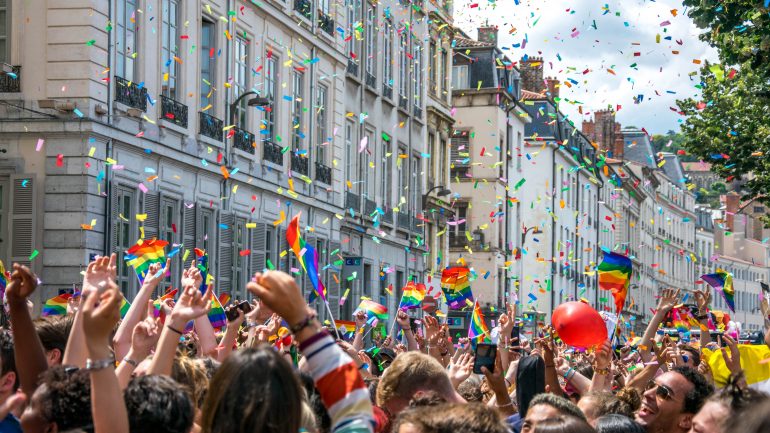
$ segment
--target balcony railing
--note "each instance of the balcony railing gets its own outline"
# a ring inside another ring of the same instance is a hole
[[[302,174],[306,176],[309,174],[309,159],[305,156],[298,154],[297,151],[292,151],[291,156],[291,169],[295,172]]]
[[[115,100],[130,107],[146,111],[147,105],[147,91],[146,87],[140,87],[135,83],[115,75],[116,96]]]
[[[370,72],[366,72],[366,77],[365,82],[367,86],[371,88],[376,90],[376,77],[372,74]]]
[[[188,106],[168,97],[161,95],[161,104],[162,116],[164,119],[186,129],[188,125]]]
[[[409,215],[399,212],[397,215],[397,226],[402,229],[409,230],[410,226],[410,220]]]
[[[470,171],[470,166],[466,165],[458,165],[456,162],[454,168],[450,168],[450,178],[453,178],[458,177],[461,179],[465,178]]]
[[[262,142],[263,150],[263,159],[277,165],[283,166],[283,155],[281,146],[269,141]]]
[[[468,241],[464,234],[462,233],[455,234],[455,232],[449,232],[449,248],[463,248],[468,245]]]
[[[382,216],[382,222],[389,224],[393,224],[393,210],[391,209],[387,209]]]
[[[411,229],[413,232],[422,233],[424,226],[424,221],[418,218],[413,216],[411,219]]]
[[[393,98],[393,88],[386,83],[383,83],[383,97],[385,97],[391,99]]]
[[[320,10],[318,12],[318,24],[321,29],[330,35],[334,37],[334,19],[328,14]]]
[[[309,20],[313,19],[312,18],[312,2],[309,0],[294,0],[294,10],[296,11]]]
[[[347,69],[347,73],[354,76],[358,77],[359,73],[359,65],[354,60],[350,59],[348,60]]]
[[[213,139],[219,141],[223,141],[223,121],[215,117],[203,112],[199,112],[199,134]]]
[[[406,96],[400,95],[399,96],[399,108],[408,112],[408,99]]]
[[[329,167],[321,163],[317,162],[315,164],[315,179],[320,182],[331,186],[332,178],[332,171],[331,167]]]
[[[422,117],[422,108],[418,106],[414,105],[413,108],[413,116],[418,119],[421,119]]]
[[[235,132],[233,138],[233,147],[253,155],[255,154],[255,146],[253,145],[255,138],[255,136],[249,132],[236,127],[234,129]]]
[[[21,75],[20,72],[21,66],[12,66],[11,71],[4,73],[0,73],[0,93],[17,93],[21,91],[20,86]]]
[[[364,202],[364,214],[368,217],[372,217],[372,216],[376,211],[377,206],[375,201],[365,197]]]
[[[348,209],[352,209],[356,212],[358,212],[360,208],[360,196],[347,190],[345,197],[345,206],[346,210]]]

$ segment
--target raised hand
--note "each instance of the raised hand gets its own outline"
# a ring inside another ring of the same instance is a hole
[[[401,310],[399,310],[396,316],[396,321],[402,331],[410,330],[410,321],[408,316],[405,311]]]
[[[729,355],[725,347],[721,347],[720,351],[725,361],[725,363],[732,375],[736,375],[740,373],[742,369],[740,361],[740,353],[737,346],[737,342],[733,338],[726,334],[724,334],[720,337],[726,342],[729,349]]]
[[[610,368],[610,363],[612,359],[612,348],[609,339],[600,346],[597,349],[594,356],[594,368],[602,370]]]
[[[110,352],[108,344],[110,337],[115,326],[120,319],[120,306],[123,296],[119,291],[116,283],[111,280],[107,280],[107,286],[102,293],[97,292],[93,292],[86,297],[81,312],[83,316],[83,330],[86,337],[86,344],[88,348],[89,354],[92,358],[100,357],[98,358],[106,357]]]
[[[150,266],[143,282],[143,287],[150,287],[155,288],[163,279],[170,268],[171,260],[169,257],[166,262],[164,267],[159,263],[152,263]]]
[[[510,336],[514,326],[514,322],[512,317],[510,317],[506,314],[501,314],[499,318],[500,334],[502,336]]]
[[[290,275],[280,271],[268,271],[264,273],[256,273],[253,280],[246,285],[247,289],[256,296],[271,309],[285,319],[290,326],[294,326],[301,322],[306,318],[308,314],[305,301],[295,281]]]
[[[472,372],[474,360],[474,354],[466,352],[454,357],[453,358],[449,366],[448,373],[452,385],[456,388],[470,376]],[[456,352],[460,354],[460,351]]]
[[[171,317],[174,322],[182,323],[186,323],[196,318],[207,314],[211,307],[211,300],[210,302],[211,292],[209,288],[204,296],[201,294],[199,289],[193,285],[184,288],[180,296],[171,313]]]
[[[354,315],[355,324],[357,329],[361,329],[362,328],[366,325],[367,321],[367,317],[365,312],[363,311],[357,311]]]
[[[437,319],[432,316],[425,316],[422,321],[425,328],[425,338],[427,342],[428,346],[433,347],[437,345],[439,336],[439,331],[440,327]]]
[[[700,314],[707,314],[711,298],[711,292],[708,290],[697,290],[693,293],[695,298],[698,309]]]
[[[198,291],[202,283],[202,277],[199,269],[198,269],[192,264],[191,267],[183,271],[183,275],[181,281],[182,288],[185,289],[188,287],[193,287]]]
[[[37,277],[27,267],[14,262],[12,273],[6,289],[6,298],[8,303],[26,306],[27,298],[33,293],[37,286]]]
[[[143,357],[148,356],[159,340],[161,329],[159,323],[159,319],[148,317],[136,325],[133,330],[132,339],[132,344],[131,348],[133,352]]]
[[[101,293],[107,289],[107,286],[110,281],[115,281],[116,277],[116,254],[114,253],[107,257],[98,257],[93,261],[89,263],[84,276],[82,290],[83,296],[88,296],[92,293]]]
[[[657,306],[657,311],[662,313],[666,313],[679,303],[681,289],[668,288],[663,290]]]

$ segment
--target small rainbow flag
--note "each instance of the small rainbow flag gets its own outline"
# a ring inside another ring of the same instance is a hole
[[[231,295],[228,293],[221,293],[218,298],[220,303],[223,307],[226,307],[228,303],[229,303],[231,299]]]
[[[414,281],[409,281],[403,289],[403,293],[399,305],[399,310],[404,310],[417,309],[424,298],[427,291],[424,284],[420,283],[415,285]]]
[[[469,302],[473,302],[473,295],[470,286],[470,270],[466,267],[455,267],[451,268],[447,268],[442,271],[441,282],[441,287],[449,307],[454,310],[464,308]]]
[[[615,253],[605,251],[602,263],[601,262],[597,268],[599,288],[603,290],[610,290],[614,299],[617,313],[621,312],[625,303],[632,271],[632,262],[628,257]]]
[[[0,303],[3,303],[5,298],[5,293],[8,281],[10,279],[10,275],[6,270],[2,261],[0,259]]]
[[[356,311],[365,311],[367,315],[368,320],[373,320],[371,319],[376,318],[379,320],[387,320],[388,316],[388,309],[384,306],[368,299],[362,299],[360,304]]]
[[[67,315],[67,310],[68,300],[73,296],[68,293],[64,293],[51,298],[46,301],[43,307],[42,316]]]
[[[142,284],[152,263],[163,263],[165,260],[165,255],[164,248],[168,245],[167,241],[154,239],[150,240],[140,240],[126,251],[124,259],[127,265],[134,267],[135,271],[140,282]]]
[[[312,284],[316,293],[322,300],[326,301],[326,289],[320,280],[318,274],[318,264],[319,260],[318,255],[313,247],[302,239],[299,227],[299,219],[300,215],[298,213],[291,221],[287,229],[286,236],[287,242],[297,258]]]
[[[131,306],[131,305],[126,299],[124,295],[122,298],[120,309],[120,316],[122,320],[125,317],[129,310]]]
[[[335,326],[338,331],[342,334],[347,336],[351,334],[355,333],[356,327],[355,322],[351,321],[335,320]]]
[[[490,332],[485,322],[483,314],[479,305],[478,301],[475,301],[474,307],[471,318],[468,334],[468,339],[475,341],[483,337],[485,341],[489,339]]]
[[[211,297],[212,305],[207,315],[211,324],[215,329],[225,327],[227,324],[227,318],[223,307],[218,298],[212,293]],[[197,258],[197,263],[196,267],[200,270],[203,281],[200,288],[201,292],[205,294],[208,288],[208,283],[210,282],[208,268],[208,255],[202,249],[195,248],[194,251]]]
[[[734,302],[735,292],[732,283],[732,275],[718,268],[715,273],[702,275],[701,279],[705,281],[715,289],[720,290],[728,306],[733,313],[735,312],[735,307]]]

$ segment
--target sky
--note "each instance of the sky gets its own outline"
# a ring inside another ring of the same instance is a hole
[[[572,87],[563,84],[560,89],[561,110],[580,126],[581,121],[590,119],[593,110],[620,106],[616,119],[624,126],[644,127],[650,134],[663,133],[669,130],[678,131],[683,118],[670,108],[676,108],[676,100],[699,96],[697,74],[689,76],[701,67],[696,62],[717,61],[717,52],[697,38],[703,31],[695,26],[681,3],[674,0],[497,0],[465,0],[455,3],[454,23],[475,40],[478,27],[486,24],[499,26],[498,44],[511,61],[518,62],[523,55],[540,56],[544,61],[544,74],[569,83]]]

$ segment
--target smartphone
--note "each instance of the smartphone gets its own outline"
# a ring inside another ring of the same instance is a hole
[[[241,301],[237,306],[237,308],[241,310],[245,314],[247,314],[252,311],[252,304],[247,301]]]
[[[521,346],[521,328],[519,324],[517,324],[513,326],[511,334],[511,345],[520,346]],[[521,351],[520,347],[519,349],[514,349],[514,352],[518,353],[522,352]]]
[[[482,367],[486,367],[490,372],[494,372],[494,368],[497,348],[497,345],[493,344],[480,343],[476,345],[475,354],[475,358],[473,366],[473,373],[478,374],[483,374],[481,368]]]
[[[247,301],[243,301],[238,304],[230,308],[226,312],[226,316],[229,322],[237,319],[238,315],[238,310],[241,310],[245,314],[249,313],[252,308],[251,304]]]
[[[416,334],[418,326],[416,322],[417,322],[417,319],[415,318],[411,318],[410,316],[410,328],[413,334]]]

